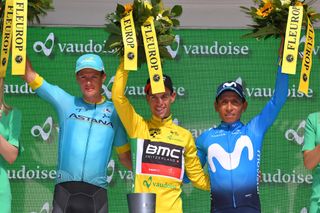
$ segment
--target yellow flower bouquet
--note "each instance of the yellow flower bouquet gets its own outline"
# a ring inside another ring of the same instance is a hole
[[[317,0],[304,1],[294,0],[253,0],[256,6],[257,7],[247,7],[241,6],[242,11],[244,12],[252,18],[252,21],[256,24],[248,26],[253,28],[252,32],[244,35],[243,37],[248,38],[256,38],[260,39],[262,38],[266,39],[273,36],[277,38],[285,34],[287,22],[289,7],[292,6],[303,6],[303,26],[306,26],[308,22],[307,21],[308,17],[312,24],[313,23],[319,21],[320,17],[320,14],[315,11],[315,9],[310,6]]]
[[[149,1],[145,0],[134,0],[133,3],[129,3],[124,5],[117,4],[116,11],[110,14],[107,14],[106,19],[107,23],[106,26],[106,30],[109,34],[105,44],[105,49],[108,51],[113,51],[120,56],[124,56],[124,47],[122,31],[121,24],[121,19],[122,19],[132,12],[132,14],[134,25],[134,30],[136,35],[138,50],[137,56],[138,60],[137,62],[139,68],[141,64],[146,62],[145,52],[143,38],[141,30],[141,26],[152,16],[154,24],[161,61],[166,58],[171,60],[172,58],[166,47],[169,45],[173,44],[175,35],[172,33],[174,27],[177,27],[181,24],[177,18],[182,14],[182,8],[180,5],[176,5],[169,9],[165,9],[161,0],[153,0]]]

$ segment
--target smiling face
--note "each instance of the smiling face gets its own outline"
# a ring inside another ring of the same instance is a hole
[[[151,111],[153,115],[161,119],[166,118],[170,115],[171,111],[170,109],[171,105],[174,101],[176,96],[176,93],[174,92],[170,93],[172,92],[167,88],[165,88],[165,92],[163,93],[152,94],[151,91],[149,91],[146,97]]]
[[[247,106],[247,102],[240,98],[238,94],[232,91],[224,91],[218,98],[215,102],[214,105],[215,109],[219,114],[221,120],[227,123],[232,123],[237,121],[240,120],[242,113],[246,110]]]
[[[104,72],[100,72],[90,68],[85,68],[80,71],[76,74],[76,78],[81,90],[84,100],[91,103],[96,103],[102,100],[101,90],[102,86],[102,85],[106,79],[106,76]]]

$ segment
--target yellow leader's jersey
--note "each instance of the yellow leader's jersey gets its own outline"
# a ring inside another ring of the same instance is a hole
[[[161,119],[154,117],[150,120],[146,120],[136,113],[133,107],[125,96],[124,93],[128,76],[128,72],[123,70],[123,64],[121,64],[117,72],[113,86],[112,93],[112,98],[119,116],[131,140],[131,147],[134,175],[134,192],[145,192],[156,193],[156,213],[178,213],[182,212],[181,188],[183,176],[185,171],[195,187],[207,190],[211,189],[208,176],[204,173],[197,155],[197,150],[191,133],[187,130],[173,123],[171,116],[165,119]]]

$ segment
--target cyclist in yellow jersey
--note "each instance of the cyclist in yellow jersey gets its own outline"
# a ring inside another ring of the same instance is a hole
[[[114,105],[131,141],[131,147],[134,177],[134,192],[148,192],[156,194],[156,212],[159,213],[178,213],[182,212],[181,187],[185,171],[195,187],[205,190],[210,190],[210,184],[208,176],[204,173],[197,155],[197,150],[191,133],[187,130],[173,123],[170,108],[171,104],[175,101],[176,94],[173,90],[172,82],[169,76],[164,75],[165,93],[152,94],[149,79],[145,87],[146,98],[152,114],[152,118],[148,120],[145,119],[135,112],[134,108],[124,94],[128,76],[128,72],[124,70],[122,61],[116,74],[112,90],[112,98]]]

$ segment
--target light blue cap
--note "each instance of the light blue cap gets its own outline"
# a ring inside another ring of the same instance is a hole
[[[81,70],[86,68],[90,68],[100,72],[104,72],[104,65],[102,60],[99,55],[93,54],[84,54],[77,59],[76,64],[76,68],[75,73],[77,73]]]

